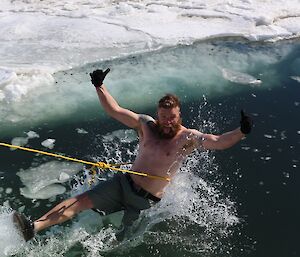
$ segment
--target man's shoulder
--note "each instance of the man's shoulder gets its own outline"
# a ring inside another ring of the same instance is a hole
[[[197,129],[187,128],[186,128],[183,133],[186,137],[186,138],[189,142],[190,140],[195,141],[199,141],[200,139],[200,141],[204,140],[205,136],[205,134],[204,134],[198,130]]]
[[[142,123],[146,123],[150,121],[154,121],[153,122],[155,121],[153,117],[150,116],[145,114],[139,114],[139,121]]]
[[[196,129],[188,128],[184,128],[184,131],[183,132],[189,135],[202,135],[203,133]]]

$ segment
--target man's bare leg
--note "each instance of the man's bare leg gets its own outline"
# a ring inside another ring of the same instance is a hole
[[[83,194],[73,198],[68,199],[62,202],[56,206],[47,213],[40,218],[34,222],[34,230],[36,233],[51,226],[62,223],[70,219],[75,215],[80,212],[84,210],[93,208],[93,206],[92,201],[88,198],[87,194]]]

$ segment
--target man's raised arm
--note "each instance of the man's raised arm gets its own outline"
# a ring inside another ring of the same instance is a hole
[[[252,126],[252,120],[249,116],[245,115],[243,111],[241,111],[241,119],[240,124],[242,125],[238,128],[220,135],[206,134],[204,134],[196,130],[191,130],[195,144],[195,147],[202,147],[206,149],[215,150],[221,150],[229,148],[237,143],[243,138],[245,137],[245,135],[250,133]]]
[[[121,107],[113,97],[112,97],[103,84],[103,80],[110,70],[108,68],[106,71],[98,70],[93,71],[93,73],[90,73],[91,79],[92,84],[95,86],[100,102],[104,109],[107,114],[129,127],[137,129],[139,126],[139,115],[127,109]]]

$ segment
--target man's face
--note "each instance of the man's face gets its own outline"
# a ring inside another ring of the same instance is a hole
[[[173,108],[158,108],[158,127],[159,135],[163,138],[172,138],[176,135],[180,128],[181,124],[180,110],[178,106]]]

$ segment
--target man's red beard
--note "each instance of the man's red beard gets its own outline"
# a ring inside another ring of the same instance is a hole
[[[177,134],[181,127],[182,120],[180,118],[179,121],[175,124],[171,126],[164,126],[159,123],[159,121],[157,121],[157,125],[158,133],[161,138],[170,139],[172,138]],[[166,133],[164,130],[166,127],[169,131]]]

